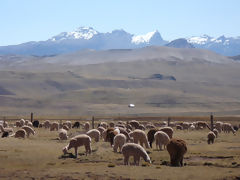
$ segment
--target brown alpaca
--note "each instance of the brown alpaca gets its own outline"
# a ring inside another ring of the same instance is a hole
[[[159,131],[162,131],[166,133],[169,137],[171,139],[173,136],[173,129],[170,127],[164,127],[159,129],[161,130]]]
[[[211,143],[213,144],[216,137],[215,133],[211,131],[210,131],[207,136],[208,138],[208,144],[212,144]]]
[[[152,148],[152,144],[154,140],[154,134],[158,131],[160,131],[158,129],[154,128],[155,129],[150,129],[147,134],[148,141],[150,145],[151,149]]]
[[[116,135],[120,133],[120,131],[117,127],[116,129],[114,128],[108,128],[106,131],[106,136],[105,140],[106,142],[110,142],[111,146],[113,145],[113,141],[115,136]]]
[[[187,151],[187,149],[186,142],[184,140],[178,139],[171,139],[167,145],[167,150],[170,156],[171,166],[183,166],[183,159],[184,155]]]
[[[140,125],[138,121],[134,120],[130,120],[132,121],[129,121],[129,124],[136,129],[138,129]]]

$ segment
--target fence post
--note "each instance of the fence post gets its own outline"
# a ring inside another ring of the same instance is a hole
[[[213,114],[211,114],[210,117],[211,129],[212,131],[213,129]]]
[[[168,127],[170,124],[171,118],[169,116],[168,119]]]
[[[94,119],[95,119],[93,115],[92,120],[92,129],[94,129]]]
[[[31,111],[31,122],[33,122],[33,113]]]

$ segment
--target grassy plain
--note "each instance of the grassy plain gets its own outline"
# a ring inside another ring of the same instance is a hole
[[[97,143],[93,141],[92,145],[93,153],[88,156],[84,156],[85,149],[82,147],[79,148],[79,155],[77,159],[71,158],[67,156],[63,156],[62,149],[69,141],[61,141],[57,140],[58,132],[51,132],[45,129],[36,129],[36,135],[24,140],[12,138],[0,138],[0,180],[13,179],[102,179],[190,179],[240,179],[240,134],[238,131],[235,136],[232,134],[225,134],[221,133],[219,137],[213,145],[207,145],[207,137],[208,130],[194,131],[183,131],[175,130],[174,137],[178,137],[183,139],[187,142],[188,150],[184,160],[186,164],[184,167],[169,167],[169,156],[166,150],[162,151],[157,151],[154,144],[152,149],[147,149],[153,163],[148,165],[142,160],[139,166],[123,166],[123,155],[119,153],[114,153],[109,143],[101,141]],[[71,137],[78,133],[82,133],[83,129],[72,129],[69,133]],[[239,121],[234,120],[232,124],[239,124]],[[189,120],[189,117],[184,120]],[[70,152],[74,153],[72,149]]]

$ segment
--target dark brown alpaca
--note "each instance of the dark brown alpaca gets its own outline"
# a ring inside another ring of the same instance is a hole
[[[150,129],[147,134],[148,141],[150,145],[151,149],[152,148],[152,144],[154,140],[154,134],[159,130],[155,128],[154,129]]]

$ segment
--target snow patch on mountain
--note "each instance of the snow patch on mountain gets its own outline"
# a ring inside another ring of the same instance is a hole
[[[68,39],[83,39],[87,40],[91,39],[94,35],[98,34],[98,31],[97,31],[91,27],[81,27],[77,28],[75,31],[69,32],[65,32],[61,33],[58,35],[51,38],[51,41],[65,40]]]
[[[195,36],[188,38],[187,39],[188,42],[192,44],[197,44],[202,45],[214,40],[215,39],[207,35],[202,35],[204,36]]]
[[[137,44],[145,43],[149,43],[152,37],[157,33],[159,33],[156,29],[155,31],[147,33],[148,34],[142,35],[137,35],[132,37],[132,43]]]

